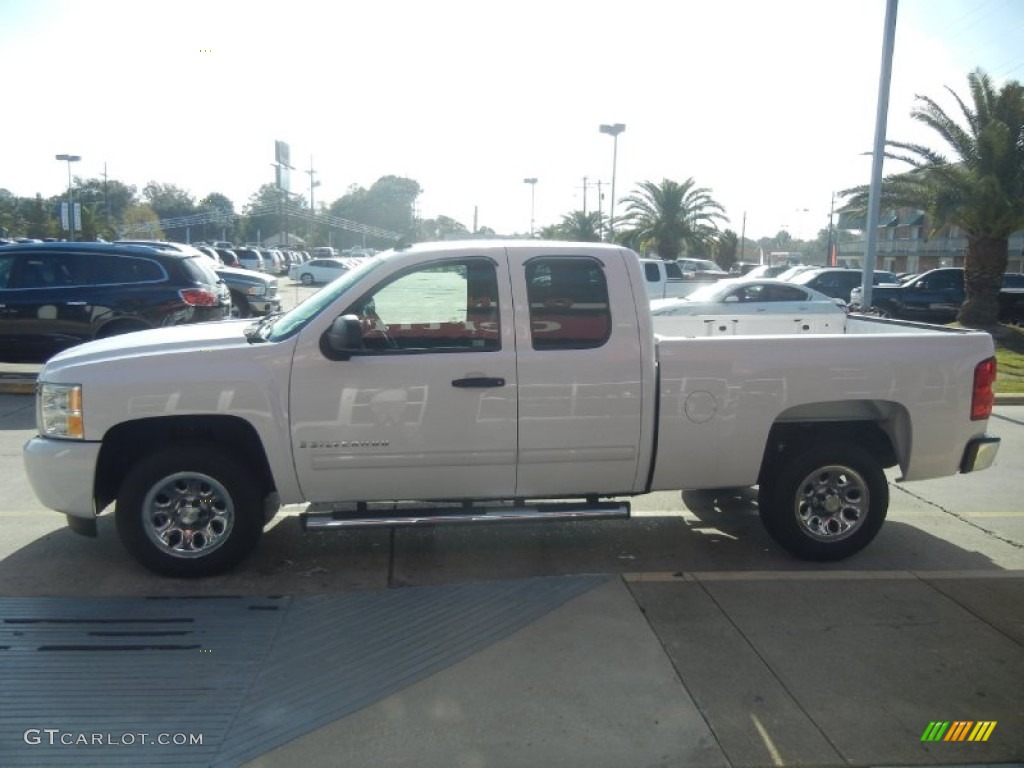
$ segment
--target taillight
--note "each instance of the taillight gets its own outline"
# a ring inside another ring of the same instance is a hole
[[[178,291],[181,297],[185,303],[191,306],[216,306],[220,303],[217,294],[210,290],[201,288],[191,288]]]
[[[993,385],[996,379],[997,367],[995,357],[984,360],[975,367],[971,407],[971,420],[981,420],[988,419],[991,415],[994,402],[994,396]]]

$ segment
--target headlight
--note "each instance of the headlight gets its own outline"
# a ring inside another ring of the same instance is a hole
[[[262,296],[266,294],[266,285],[258,285],[256,286],[250,286],[247,290],[247,294],[251,296]]]
[[[45,437],[68,439],[84,439],[84,434],[81,385],[54,384],[43,382],[38,385],[37,398],[37,421],[40,434]]]

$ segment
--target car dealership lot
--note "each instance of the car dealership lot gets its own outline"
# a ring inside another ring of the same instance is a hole
[[[34,499],[21,466],[21,446],[34,431],[32,397],[0,394],[0,608],[34,620],[45,614],[62,633],[94,616],[116,635],[143,611],[174,611],[178,629],[186,611],[198,638],[211,638],[217,597],[275,599],[275,604],[256,603],[202,655],[162,639],[163,651],[97,654],[94,665],[115,664],[132,697],[104,696],[106,712],[136,707],[138,724],[166,710],[152,665],[193,670],[177,691],[183,713],[208,708],[215,687],[207,676],[228,662],[259,669],[250,659],[271,658],[305,687],[284,708],[273,692],[220,733],[205,719],[212,764],[235,764],[227,753],[263,766],[328,764],[345,753],[351,765],[835,765],[1004,763],[1024,755],[1024,720],[1018,691],[1024,676],[1024,505],[1018,492],[1024,465],[1024,406],[998,406],[989,428],[1004,439],[995,467],[978,474],[893,487],[889,522],[872,546],[850,561],[821,565],[797,561],[776,547],[760,525],[752,491],[656,493],[634,499],[635,520],[301,534],[291,506],[275,522],[252,557],[228,575],[202,580],[167,580],[142,569],[121,547],[109,515],[102,517],[98,539],[80,538]],[[396,650],[381,671],[480,631],[478,616],[490,616],[485,640],[397,683],[361,694],[359,707],[341,701],[353,687],[348,679],[331,688],[332,673],[358,663],[348,635],[354,625],[370,644]],[[30,669],[30,644],[58,634],[42,625],[28,633],[4,612],[11,649],[0,662],[19,667],[22,696],[53,690],[53,712],[69,682],[50,678],[47,666]],[[928,722],[936,720],[996,720],[991,739],[983,744],[931,744],[920,741]],[[50,763],[44,745],[26,745],[10,715],[0,716],[0,764]],[[515,619],[480,611],[560,591],[570,595]],[[280,726],[280,736],[257,747],[237,743],[246,720]],[[101,754],[106,764],[142,764],[140,753],[119,746]],[[290,307],[316,290],[284,283],[281,298]],[[66,711],[32,727],[74,729],[74,712]],[[282,711],[300,708],[305,721],[289,728]],[[0,696],[1,711],[15,713],[13,688]],[[425,643],[402,655],[398,636]],[[277,635],[266,630],[271,606],[279,617]],[[161,757],[186,765],[196,751]],[[313,661],[304,667],[295,659],[304,648]],[[303,624],[323,615],[323,626]]]

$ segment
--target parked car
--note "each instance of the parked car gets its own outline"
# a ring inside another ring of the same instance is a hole
[[[291,520],[309,531],[454,523],[627,518],[627,495],[759,485],[757,507],[768,532],[782,547],[803,558],[834,561],[862,551],[882,528],[889,504],[887,467],[907,482],[983,470],[996,461],[1001,440],[989,433],[995,375],[992,338],[988,333],[921,326],[906,328],[875,318],[850,318],[845,334],[668,340],[654,335],[639,258],[617,244],[491,241],[480,243],[426,243],[397,249],[367,261],[275,321],[172,328],[64,354],[39,372],[37,393],[38,435],[23,446],[24,473],[42,505],[64,515],[74,532],[96,536],[99,513],[114,505],[114,527],[131,555],[153,571],[181,576],[205,576],[234,567],[249,554],[280,505],[324,502]],[[445,507],[397,504],[404,500],[439,501]],[[337,515],[334,504],[353,505],[353,514]]]
[[[209,247],[170,242],[132,241],[136,244],[156,246],[173,249],[187,255],[199,254],[209,259],[210,265],[227,286],[230,292],[232,305],[231,316],[237,318],[246,318],[256,315],[264,315],[281,310],[281,303],[278,294],[278,281],[275,277],[240,268],[226,266],[218,257],[218,251]]]
[[[299,265],[293,265],[289,272],[290,279],[309,285],[319,283],[328,283],[347,272],[351,267],[351,261],[334,258],[316,258]]]
[[[806,270],[790,278],[789,282],[811,288],[832,297],[841,299],[845,302],[850,302],[852,290],[862,284],[863,272],[859,269],[854,269],[835,267],[820,267]],[[897,276],[891,272],[876,269],[873,274],[872,285],[889,284],[894,284],[898,282]]]
[[[723,280],[702,286],[684,298],[655,300],[650,303],[655,332],[667,335],[699,336],[807,332],[814,333],[843,332],[847,310],[845,302],[806,287],[791,284],[775,279],[753,279],[740,278]]]
[[[735,262],[730,267],[728,271],[730,276],[742,276],[746,275],[761,265],[755,262]]]
[[[966,297],[963,268],[938,268],[923,273],[901,284],[876,286],[872,292],[872,310],[883,317],[944,323],[954,321]],[[1002,285],[998,298],[1000,322],[1019,323],[1024,319],[1024,275],[1009,273],[1003,276]],[[859,292],[855,295],[859,307],[861,297]]]
[[[750,278],[773,278],[777,277],[782,273],[791,268],[790,264],[782,264],[770,265],[764,264],[754,268],[745,275]]]
[[[215,273],[203,255],[187,255],[158,244],[146,246],[88,242],[7,245],[0,252],[0,361],[29,363],[42,362],[57,353],[82,342],[148,328],[223,319],[230,315],[231,301],[228,287]]]
[[[265,271],[264,261],[261,252],[254,248],[245,247],[235,249],[235,253],[237,257],[240,267],[249,270],[260,272]]]
[[[263,259],[263,269],[266,273],[276,275],[287,274],[287,270],[283,265],[283,259],[279,250],[263,248],[260,252]]]
[[[236,252],[232,249],[214,248],[215,253],[221,262],[226,266],[240,269],[244,268],[239,260]]]

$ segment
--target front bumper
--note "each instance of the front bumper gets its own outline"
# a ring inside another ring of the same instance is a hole
[[[64,513],[70,517],[93,519],[96,515],[93,493],[95,475],[101,443],[64,440],[36,437],[29,440],[23,447],[23,459],[29,481],[37,497],[45,507]]]
[[[247,298],[250,310],[253,314],[260,315],[269,314],[275,312],[279,312],[281,308],[281,303],[280,298],[276,297],[272,298],[252,297]]]
[[[1000,438],[988,435],[984,435],[971,440],[965,449],[960,468],[961,473],[984,470],[991,466],[997,454],[1000,443]]]

